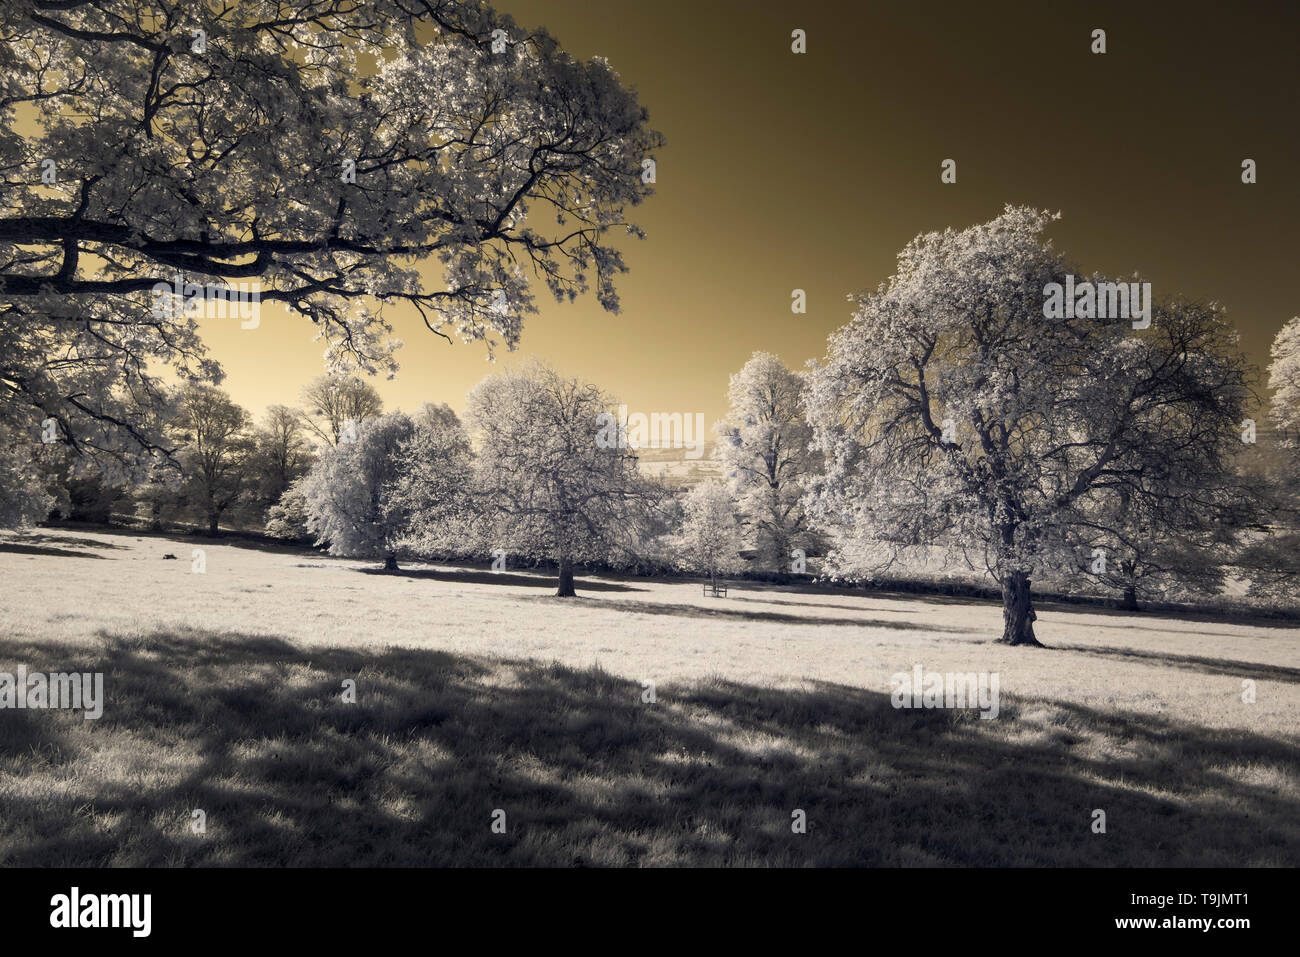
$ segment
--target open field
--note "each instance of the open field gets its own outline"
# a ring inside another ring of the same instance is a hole
[[[63,529],[0,537],[0,671],[103,671],[107,703],[98,722],[74,712],[0,710],[0,865],[728,864],[733,865],[1294,865],[1300,858],[1300,632],[1292,624],[1136,615],[1072,606],[1040,606],[1036,629],[1048,650],[1000,646],[1001,607],[985,602],[756,586],[733,587],[728,599],[703,598],[698,583],[580,578],[578,600],[550,598],[554,582],[540,575],[415,566],[394,574],[300,549]],[[966,711],[893,709],[889,676],[917,665],[936,672],[998,672],[1002,707],[993,721]],[[807,811],[807,834],[790,832],[793,809]],[[191,573],[191,548],[205,549],[206,572]],[[491,833],[492,810],[506,811],[507,833]],[[1106,811],[1107,833],[1091,833],[1093,809]],[[192,810],[206,812],[207,833],[191,833]],[[344,679],[356,680],[357,703],[341,700]],[[1256,682],[1256,703],[1242,702],[1243,678]],[[656,703],[642,703],[644,680],[655,681]]]

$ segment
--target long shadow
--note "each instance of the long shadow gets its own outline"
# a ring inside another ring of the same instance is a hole
[[[92,552],[55,547],[44,545],[18,543],[11,540],[2,540],[0,544],[0,552],[7,553],[56,557],[66,557],[104,559],[104,555],[96,554]]]
[[[1137,618],[1139,623],[1132,625],[1107,624],[1107,628],[1124,628],[1138,630],[1164,630],[1186,636],[1186,630],[1151,628],[1145,621],[1161,619],[1198,624],[1227,624],[1286,630],[1300,629],[1300,613],[1244,614],[1241,609],[1200,609],[1181,606],[1148,605],[1138,612],[1108,606],[1103,599],[1082,596],[1075,600],[1065,600],[1060,595],[1044,594],[1034,596],[1034,609],[1095,616]],[[951,595],[936,589],[891,587],[887,584],[871,585],[815,584],[794,582],[785,584],[745,582],[747,590],[771,590],[821,596],[833,595],[854,596],[942,605],[964,606],[977,605],[1000,607],[1001,600],[992,589],[986,595]],[[1214,633],[1201,631],[1197,634],[1237,637],[1237,633]]]
[[[205,529],[173,528],[158,530],[89,523],[67,523],[59,522],[46,526],[69,532],[83,531],[97,535],[136,540],[155,539],[198,545],[219,545],[282,554],[297,554],[319,558],[327,555],[323,549],[307,544],[284,541],[228,529],[221,529],[216,537],[207,535]],[[69,535],[62,538],[66,543],[109,549],[123,549],[131,546],[97,541]]]
[[[541,574],[533,575],[504,572],[497,573],[474,570],[412,569],[400,568],[394,571],[377,568],[357,569],[364,574],[411,578],[463,584],[484,584],[500,586],[516,586],[554,590],[558,585],[555,577]],[[580,594],[584,592],[639,592],[648,590],[603,580],[575,578],[575,589]]]
[[[1162,620],[1176,620],[1191,623],[1202,623],[1201,619],[1159,612],[1149,612],[1150,617],[1135,624],[1117,624],[1108,622],[1101,626],[1109,630],[1129,630],[1143,632],[1154,632],[1178,635],[1187,638],[1235,638],[1248,637],[1239,632],[1224,632],[1199,629],[1193,632],[1186,629],[1160,627],[1156,622]],[[1294,632],[1300,630],[1300,625],[1294,622],[1287,623],[1273,619],[1250,619],[1242,618],[1238,623],[1244,626],[1259,628],[1270,628]],[[1042,605],[1035,604],[1038,610],[1070,610],[1067,606],[1054,607],[1050,609],[1044,609]],[[1091,623],[1074,623],[1074,627],[1092,627]],[[1116,615],[1134,616],[1134,612],[1123,612],[1115,611]]]
[[[970,712],[894,709],[888,694],[824,682],[785,690],[721,680],[658,687],[652,704],[638,681],[531,660],[487,659],[426,650],[303,647],[275,637],[188,630],[139,636],[103,635],[99,647],[5,644],[0,671],[22,660],[34,669],[104,671],[107,702],[100,722],[55,712],[0,712],[0,863],[11,866],[758,865],[1203,866],[1286,865],[1300,856],[1300,820],[1294,788],[1298,741],[1038,699],[1004,699],[998,719],[984,722]],[[1106,810],[1108,835],[1091,834],[1092,811]],[[206,812],[206,833],[190,828],[195,809]],[[790,827],[798,810],[806,814],[806,834]],[[347,681],[355,682],[355,703],[343,698]]]
[[[732,594],[728,596],[728,601],[749,602],[787,606],[809,607],[842,610],[861,612],[866,610],[860,606],[852,606],[823,602],[805,602],[767,598],[744,597],[740,595]],[[915,614],[915,610],[907,609],[888,609],[889,613],[904,614]],[[873,611],[882,609],[872,609]]]
[[[1047,598],[1034,600],[1035,609],[1104,617],[1138,619],[1136,624],[1128,625],[1107,623],[1104,627],[1138,630],[1167,631],[1174,634],[1189,635],[1188,630],[1164,629],[1150,625],[1148,621],[1180,621],[1192,624],[1227,624],[1292,631],[1300,629],[1300,619],[1293,615],[1253,615],[1237,610],[1214,611],[1150,606],[1138,612],[1083,602],[1067,602]],[[1239,633],[1197,631],[1196,635],[1231,637],[1240,637]]]
[[[878,628],[936,633],[981,634],[987,629],[967,628],[881,619],[826,617],[777,612],[705,607],[686,604],[669,604],[628,600],[601,601],[601,607],[641,614],[676,616],[690,618],[717,618],[750,621],[764,621],[796,625],[817,625]],[[731,599],[718,599],[725,602]]]
[[[111,542],[102,541],[74,535],[58,535],[41,532],[23,532],[15,539],[8,539],[12,541],[30,541],[41,544],[72,546],[83,548],[92,548],[106,550],[125,550],[127,546]]]
[[[1117,658],[1151,663],[1203,673],[1245,678],[1277,680],[1289,683],[1300,683],[1300,669],[1256,662],[1186,655],[1119,647],[1067,645],[1053,643],[1052,648],[1056,650],[1069,651],[1104,658]]]

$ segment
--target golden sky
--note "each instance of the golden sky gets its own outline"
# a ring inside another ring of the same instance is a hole
[[[757,349],[774,352],[794,368],[823,353],[826,336],[849,319],[848,294],[886,281],[903,244],[920,232],[991,220],[1008,201],[1062,211],[1052,240],[1086,271],[1142,275],[1158,298],[1175,293],[1216,300],[1227,306],[1252,360],[1265,364],[1272,336],[1300,307],[1295,287],[1300,233],[1300,72],[1295,51],[1300,4],[1287,3],[1023,3],[933,4],[753,0],[498,0],[525,27],[544,25],[576,57],[604,56],[637,92],[668,144],[658,156],[657,193],[631,215],[649,237],[626,242],[621,316],[606,314],[591,298],[559,306],[539,287],[540,314],[527,319],[519,351],[499,354],[499,365],[535,356],[596,382],[639,412],[704,412],[709,423],[724,414],[727,379]],[[257,414],[269,403],[296,404],[302,383],[319,373],[322,349],[307,322],[268,305],[256,330],[241,330],[233,320],[207,320],[204,335],[227,372],[226,389]],[[423,401],[444,401],[463,411],[465,392],[492,368],[481,345],[447,344],[407,314],[394,312],[402,369],[396,381],[375,381],[388,406],[412,410]],[[807,290],[808,314],[790,313],[793,288]],[[957,160],[957,184],[940,184],[940,162]],[[1241,161],[1257,160],[1258,184],[1241,184]],[[1094,28],[1107,30],[1107,54],[1089,52]],[[808,53],[789,52],[794,28],[807,31]]]

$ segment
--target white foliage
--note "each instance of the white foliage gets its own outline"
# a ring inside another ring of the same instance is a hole
[[[802,503],[809,478],[820,469],[820,456],[809,449],[813,431],[805,421],[802,401],[803,377],[787,369],[773,354],[757,352],[729,381],[730,416],[716,427],[719,437],[717,456],[737,497],[739,510],[749,527],[753,542],[769,570],[785,571],[792,546],[806,544],[807,522]]]

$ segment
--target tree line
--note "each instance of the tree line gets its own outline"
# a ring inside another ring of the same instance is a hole
[[[222,524],[256,527],[275,537],[316,543],[341,556],[372,558],[395,570],[401,557],[554,565],[559,596],[575,594],[574,569],[685,570],[716,577],[749,569],[780,577],[805,572],[811,557],[822,579],[861,580],[964,567],[1002,589],[1005,642],[1034,645],[1033,582],[1068,579],[1116,594],[1127,608],[1144,599],[1208,599],[1235,585],[1265,599],[1283,597],[1295,582],[1297,427],[1294,398],[1300,386],[1300,318],[1279,333],[1269,372],[1274,399],[1262,432],[1251,418],[1258,372],[1249,366],[1221,307],[1174,297],[1155,304],[1150,327],[1137,332],[1120,318],[1046,318],[1043,288],[1075,268],[1042,237],[1053,215],[1012,207],[990,224],[920,236],[900,254],[897,274],[859,299],[851,321],[830,338],[826,357],[797,372],[759,351],[730,379],[728,417],[715,427],[714,459],[721,476],[691,485],[647,476],[632,444],[604,436],[616,399],[598,386],[536,362],[485,378],[467,396],[463,420],[446,404],[425,404],[412,413],[385,410],[376,389],[355,375],[326,374],[306,385],[300,407],[271,406],[258,422],[218,387],[201,381],[115,399],[129,419],[162,437],[158,449],[91,455],[10,420],[0,469],[0,517],[7,523],[125,511],[155,528],[186,519],[215,536]]]

